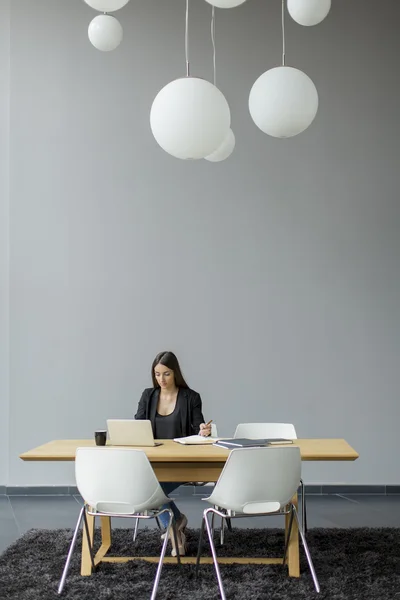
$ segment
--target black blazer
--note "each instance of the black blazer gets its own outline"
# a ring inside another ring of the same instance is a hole
[[[200,395],[196,392],[188,388],[179,388],[178,395],[180,404],[181,430],[179,437],[183,437],[198,434],[200,429],[200,424],[205,422],[202,412],[202,403]],[[138,407],[135,419],[140,420],[150,420],[152,425],[153,435],[155,430],[155,419],[160,390],[160,388],[148,388],[143,391]]]

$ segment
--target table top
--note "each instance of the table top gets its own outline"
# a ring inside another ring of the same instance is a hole
[[[136,448],[144,450],[151,463],[171,463],[175,462],[200,463],[216,463],[225,462],[230,451],[210,444],[196,445],[183,445],[172,440],[160,440],[161,446]],[[295,439],[293,445],[300,447],[302,461],[355,461],[360,455],[343,439],[330,439]],[[74,461],[77,447],[95,447],[95,440],[74,440],[57,440],[51,441],[21,454],[20,458],[25,461]]]

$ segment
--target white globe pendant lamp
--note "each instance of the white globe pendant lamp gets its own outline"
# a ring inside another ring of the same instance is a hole
[[[225,160],[232,154],[235,147],[235,137],[232,129],[229,129],[228,134],[225,139],[219,147],[211,154],[205,157],[206,160],[210,162],[220,162]]]
[[[319,23],[325,19],[329,12],[331,7],[331,0],[287,0],[287,5],[288,11],[293,20],[304,26],[313,26]]]
[[[95,48],[101,51],[106,51],[104,52],[115,50],[121,42],[123,37],[123,30],[121,25],[115,17],[106,14],[102,14],[95,17],[90,23],[88,29],[88,36],[90,41]]]
[[[120,9],[127,4],[129,0],[84,0],[87,5],[96,10],[103,13],[107,13],[115,11]]]
[[[157,142],[166,152],[179,159],[200,159],[204,158],[214,151],[224,141],[230,126],[230,111],[229,106],[223,94],[211,83],[203,79],[188,76],[174,81],[164,87],[157,95],[151,108],[150,117],[151,130]]]
[[[238,6],[244,3],[247,0],[206,0],[207,2],[215,7],[224,9],[227,8],[233,8]]]
[[[287,138],[295,136],[302,132],[310,126],[316,116],[319,102],[316,87],[310,78],[300,70],[286,65],[285,60],[284,0],[282,0],[282,27],[283,41],[282,66],[276,67],[267,71],[260,76],[252,86],[249,97],[249,111],[254,122],[260,130],[269,135],[279,138]]]
[[[188,20],[189,0],[186,0],[186,19],[185,42],[186,64],[186,77],[180,78],[169,83],[159,92],[153,102],[150,113],[150,126],[155,139],[162,149],[174,157],[185,160],[203,159],[221,145],[227,136],[230,126],[231,119],[229,106],[222,92],[214,85],[206,80],[190,75],[188,44]]]
[[[307,75],[298,69],[286,66],[282,66],[271,69],[260,76],[253,85],[249,98],[249,108],[252,119],[261,131],[271,136],[279,138],[286,138],[295,136],[304,131],[311,124],[315,117],[318,109],[318,95],[315,85]]]

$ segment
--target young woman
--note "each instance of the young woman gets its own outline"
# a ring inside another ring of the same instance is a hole
[[[138,409],[134,419],[145,419],[151,421],[155,439],[170,439],[198,434],[208,437],[211,433],[211,425],[205,425],[202,410],[202,402],[199,394],[190,389],[183,377],[177,358],[173,352],[160,352],[154,359],[151,369],[151,375],[153,383],[153,388],[145,389],[139,402]],[[185,555],[185,544],[186,540],[185,531],[187,524],[187,517],[181,513],[175,503],[171,501],[165,508],[171,507],[176,521],[179,551],[180,555]],[[182,484],[177,482],[164,482],[160,484],[167,496]],[[165,513],[159,517],[162,524],[166,529],[170,517]],[[172,555],[176,556],[176,550],[173,546]]]

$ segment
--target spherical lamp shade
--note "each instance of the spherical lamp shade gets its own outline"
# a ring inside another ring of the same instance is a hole
[[[331,6],[331,0],[287,0],[287,7],[289,13],[294,20],[301,25],[306,26],[312,26],[320,23],[329,13]]]
[[[318,94],[315,86],[311,79],[303,72],[292,67],[282,66],[267,71],[258,78],[252,87],[249,98],[249,108],[251,116],[256,125],[265,133],[274,137],[283,138],[292,137],[302,132],[311,124],[315,117],[318,109]]]
[[[120,9],[127,4],[129,0],[84,0],[90,7],[100,12],[105,13],[112,12]]]
[[[98,15],[90,22],[88,30],[88,36],[90,41],[94,47],[101,51],[111,51],[118,47],[122,40],[123,36],[123,30],[121,25],[115,17],[108,15]]]
[[[179,159],[202,159],[212,153],[224,140],[229,130],[231,117],[229,106],[224,96],[217,87],[208,81],[193,77],[185,77],[171,82],[162,89],[156,97],[151,108],[150,121],[152,132],[157,142],[166,152]]]
[[[231,8],[236,7],[244,3],[246,1],[244,0],[206,0],[208,3],[216,7],[221,8]]]
[[[206,160],[212,162],[220,162],[228,158],[232,153],[235,147],[235,137],[232,129],[229,129],[228,134],[220,146],[210,155],[205,157]]]

